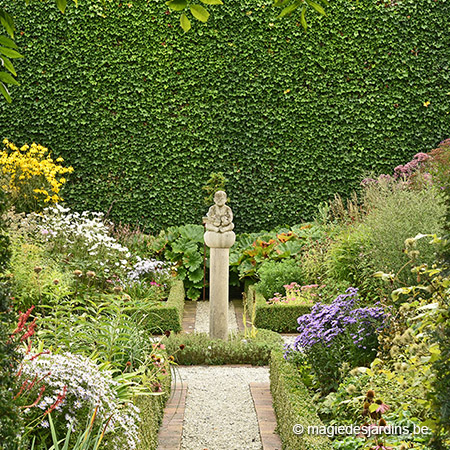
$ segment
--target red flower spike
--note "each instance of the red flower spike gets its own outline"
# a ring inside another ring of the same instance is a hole
[[[44,417],[48,414],[50,413],[58,406],[62,403],[66,396],[67,390],[67,386],[64,386],[63,391],[62,393],[58,395],[57,399],[54,404],[50,406],[44,414]]]

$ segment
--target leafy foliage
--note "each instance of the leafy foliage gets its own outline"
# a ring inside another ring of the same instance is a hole
[[[256,285],[256,289],[267,299],[271,299],[275,296],[285,292],[284,286],[293,282],[302,283],[304,276],[300,262],[291,259],[287,259],[279,262],[275,261],[270,261],[262,265],[258,272],[261,281]]]
[[[11,390],[15,387],[15,380],[14,376],[18,367],[17,361],[19,356],[16,351],[15,344],[9,340],[10,335],[13,329],[14,314],[11,310],[10,297],[11,296],[9,284],[1,276],[0,281],[0,441],[3,443],[5,450],[16,450],[18,431],[20,427],[19,411],[12,402]],[[0,189],[0,270],[3,271],[8,264],[10,255],[9,243],[9,239],[4,230],[3,216],[5,205],[5,194]]]
[[[83,1],[61,15],[52,2],[14,2],[7,8],[13,14],[17,30],[16,43],[28,58],[17,61],[20,85],[13,105],[2,103],[0,135],[18,141],[44,142],[74,167],[76,176],[68,183],[65,198],[77,209],[107,211],[112,205],[110,217],[118,222],[138,224],[154,232],[171,225],[201,222],[204,211],[202,188],[211,172],[222,172],[229,181],[229,194],[238,232],[266,229],[310,219],[319,203],[329,199],[336,192],[347,195],[357,186],[361,173],[370,169],[384,173],[417,152],[432,147],[448,135],[449,35],[446,31],[450,5],[442,0],[404,1],[386,7],[371,0],[352,1],[338,0],[327,6],[327,16],[312,15],[307,35],[295,20],[270,21],[276,11],[246,0],[217,6],[207,23],[191,22],[197,33],[183,34],[179,27],[180,13],[161,14],[158,2],[134,2],[131,6]]]
[[[268,330],[261,329],[257,332],[256,336],[252,337],[247,336],[243,333],[234,334],[230,335],[228,341],[218,340],[211,339],[207,334],[199,333],[171,335],[162,341],[166,346],[167,352],[174,356],[176,363],[183,365],[212,365],[235,364],[267,365],[269,361],[272,350],[279,350],[282,345],[282,339],[278,334]]]
[[[1,28],[3,28],[10,37],[0,34],[0,66],[8,71],[0,71],[0,92],[9,104],[12,101],[7,85],[20,85],[14,77],[18,75],[17,74],[13,65],[11,59],[21,58],[23,57],[17,50],[17,45],[13,40],[15,31],[14,22],[10,14],[0,6],[0,18]]]
[[[162,231],[152,245],[152,250],[159,254],[164,256],[166,260],[176,264],[177,272],[177,278],[183,280],[187,297],[193,300],[198,300],[203,284],[204,271],[203,267],[204,243],[203,237],[204,231],[203,226],[199,225],[188,224],[180,227],[169,227],[166,231]]]

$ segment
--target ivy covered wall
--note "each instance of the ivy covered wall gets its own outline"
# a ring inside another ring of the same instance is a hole
[[[207,24],[195,23],[185,36],[178,24],[180,14],[170,14],[162,1],[103,2],[80,0],[77,8],[70,4],[63,16],[52,2],[0,1],[14,16],[18,31],[16,41],[26,59],[15,62],[21,86],[12,89],[13,103],[0,102],[0,137],[7,137],[18,144],[35,141],[47,146],[76,168],[64,197],[77,209],[111,210],[112,219],[144,225],[151,231],[182,223],[199,223],[206,210],[201,189],[212,171],[222,171],[229,180],[228,190],[238,231],[248,231],[295,223],[311,218],[318,203],[331,198],[335,192],[349,194],[365,171],[388,172],[420,151],[428,151],[450,135],[450,36],[448,30],[449,0],[400,0],[393,7],[371,0],[335,0],[328,9],[328,17],[319,18],[310,13],[311,26],[306,35],[296,17],[278,20],[269,0],[226,1],[227,5],[208,8],[212,14]]]

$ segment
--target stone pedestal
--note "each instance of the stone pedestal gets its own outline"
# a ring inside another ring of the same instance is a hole
[[[221,339],[226,340],[228,337],[228,314],[229,292],[229,250],[235,241],[235,233],[231,231],[220,233],[209,231],[205,231],[204,238],[206,244],[210,249],[210,337],[214,339]]]

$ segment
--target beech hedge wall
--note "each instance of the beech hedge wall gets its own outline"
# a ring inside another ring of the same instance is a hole
[[[149,232],[181,223],[199,223],[206,212],[201,188],[213,172],[222,171],[229,180],[228,189],[238,231],[254,231],[311,219],[318,204],[331,198],[335,192],[347,195],[358,186],[361,176],[368,171],[391,173],[394,167],[421,151],[428,151],[450,135],[450,36],[448,28],[450,4],[448,0],[400,0],[386,3],[369,0],[335,0],[327,9],[328,17],[309,14],[311,28],[305,34],[297,16],[278,20],[269,0],[228,1],[222,6],[207,6],[212,16],[206,25],[192,19],[193,29],[185,35],[179,26],[179,13],[170,13],[162,0],[102,1],[80,0],[77,8],[71,3],[63,16],[52,2],[0,1],[15,18],[17,29],[16,41],[26,59],[15,61],[21,86],[12,88],[13,103],[0,102],[0,135],[20,144],[33,141],[46,145],[76,168],[64,197],[76,209],[110,210],[113,220],[144,225]]]

